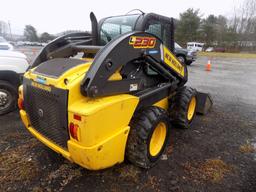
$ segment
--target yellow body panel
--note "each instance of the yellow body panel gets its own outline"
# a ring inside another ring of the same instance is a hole
[[[106,168],[114,165],[115,164],[123,162],[128,134],[130,129],[129,124],[139,101],[139,98],[128,94],[124,94],[93,99],[83,96],[80,91],[80,84],[89,68],[92,62],[86,62],[86,63],[73,68],[66,72],[57,79],[50,78],[45,76],[33,74],[33,69],[25,73],[25,78],[30,79],[34,81],[32,85],[40,89],[51,91],[51,86],[63,89],[69,90],[68,103],[68,124],[73,123],[79,126],[78,131],[78,140],[76,140],[70,136],[68,143],[68,149],[64,149],[54,143],[39,133],[30,125],[28,116],[24,110],[20,110],[21,118],[24,124],[31,133],[43,143],[58,153],[62,154],[66,158],[88,169],[95,170]],[[37,83],[36,81],[38,77],[43,78],[46,80],[44,85]],[[75,120],[74,118],[74,114],[81,116],[81,121]],[[23,98],[22,90],[23,92],[22,85],[20,88],[20,98]]]
[[[115,81],[122,80],[122,77],[120,73],[120,69],[119,69],[111,76],[110,77],[108,80],[111,81]]]
[[[96,170],[103,169],[122,162],[124,161],[125,149],[127,139],[130,127],[126,127],[117,132],[113,132],[115,133],[102,142],[90,147],[85,147],[71,140],[68,141],[68,148],[71,155],[72,153],[72,160],[76,162],[80,165],[88,169],[92,170]]]
[[[39,140],[53,150],[72,162],[74,162],[85,168],[92,170],[97,170],[106,168],[124,161],[124,156],[126,143],[129,132],[130,127],[128,126],[115,133],[106,139],[100,142],[95,145],[90,147],[86,147],[72,139],[68,141],[68,152],[55,144],[36,131],[35,129],[27,124],[28,121],[26,113],[24,110],[20,110],[20,114],[23,122],[26,126],[29,131]]]
[[[77,114],[83,116],[81,121],[74,120],[79,126],[81,131],[84,132],[80,134],[81,136],[81,141],[78,141],[85,146],[92,146],[110,137],[115,133],[127,127],[139,101],[138,98],[130,95],[120,95],[116,96],[106,97],[103,98],[84,101],[82,100],[78,101],[73,104],[69,106],[69,119],[73,119],[73,114]]]
[[[167,110],[169,105],[169,98],[167,97],[163,99],[154,104],[154,106],[160,107],[161,108]]]

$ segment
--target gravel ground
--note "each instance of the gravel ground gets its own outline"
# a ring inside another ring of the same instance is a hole
[[[201,57],[189,67],[189,85],[195,87],[200,91],[209,92],[213,97],[214,105],[210,113],[205,116],[197,116],[190,130],[172,129],[172,138],[170,146],[157,165],[149,170],[143,170],[128,163],[124,163],[103,171],[88,171],[53,154],[45,147],[28,133],[20,122],[18,113],[14,112],[0,118],[0,125],[1,129],[0,136],[0,191],[116,191],[208,191],[212,192],[221,191],[231,192],[240,191],[256,191],[256,122],[255,118],[256,114],[256,59],[250,59],[212,58],[212,71],[206,73],[205,68],[208,58]]]

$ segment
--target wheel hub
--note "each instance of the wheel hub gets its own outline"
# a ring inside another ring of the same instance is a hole
[[[156,156],[161,150],[164,144],[167,132],[166,127],[166,125],[162,122],[160,122],[155,129],[152,135],[150,142],[150,146],[149,148],[151,156]]]
[[[190,122],[191,121],[194,115],[196,107],[196,99],[197,98],[193,97],[190,102],[189,105],[187,114],[187,118]]]
[[[8,96],[9,96],[9,93],[7,91],[3,90],[0,89],[0,108],[5,108],[10,102],[10,100]]]

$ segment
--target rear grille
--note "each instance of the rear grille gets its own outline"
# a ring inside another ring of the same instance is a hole
[[[45,137],[52,141],[54,143],[60,146],[65,149],[67,148],[67,141],[69,138],[67,126],[67,91],[55,88],[51,88],[50,92],[46,90],[41,89],[31,86],[29,83],[24,86],[25,108],[28,114],[31,123],[34,129],[36,130]]]

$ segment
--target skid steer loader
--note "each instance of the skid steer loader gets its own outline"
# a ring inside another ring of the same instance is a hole
[[[23,84],[19,90],[19,105],[21,118],[25,126],[37,139],[56,152],[68,159],[88,169],[95,170],[103,169],[114,165],[123,162],[125,158],[136,165],[145,168],[151,168],[161,156],[169,141],[171,126],[175,126],[188,129],[195,116],[197,105],[197,93],[195,89],[184,86],[188,78],[187,68],[172,54],[174,42],[174,25],[173,19],[152,13],[146,14],[134,14],[104,18],[98,23],[95,16],[91,13],[92,33],[74,33],[57,38],[46,46],[39,54],[24,76]],[[81,58],[76,57],[81,54]]]

